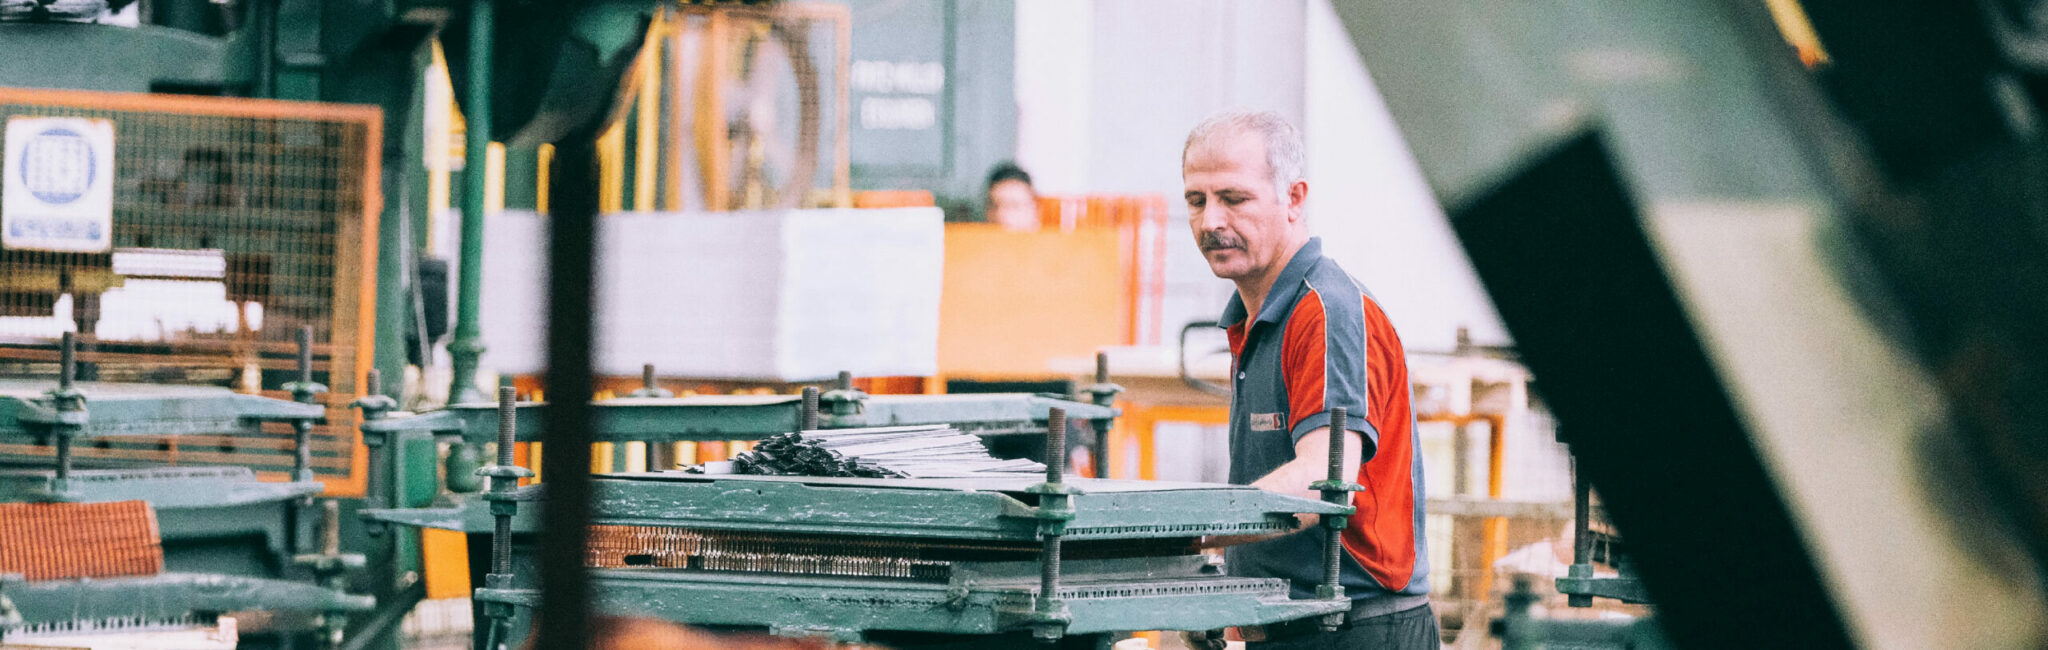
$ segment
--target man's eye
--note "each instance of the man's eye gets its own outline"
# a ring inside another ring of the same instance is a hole
[[[1234,206],[1241,204],[1246,201],[1246,197],[1232,195],[1228,196],[1220,197],[1226,204]]]

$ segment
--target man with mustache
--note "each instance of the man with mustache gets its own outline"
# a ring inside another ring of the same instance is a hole
[[[1298,131],[1277,113],[1225,112],[1202,121],[1189,135],[1182,154],[1185,195],[1194,237],[1214,275],[1233,281],[1238,289],[1222,315],[1233,356],[1230,432],[1230,481],[1281,493],[1319,499],[1309,485],[1327,477],[1330,408],[1347,407],[1345,476],[1366,488],[1350,497],[1356,511],[1342,533],[1341,582],[1353,605],[1341,630],[1322,633],[1315,618],[1242,630],[1252,648],[1440,648],[1438,629],[1428,598],[1422,464],[1418,454],[1403,347],[1391,324],[1370,293],[1322,253],[1321,239],[1311,236],[1303,209],[1309,186],[1302,177],[1303,145]],[[1312,598],[1323,577],[1324,531],[1308,528],[1284,536],[1228,547],[1226,567],[1232,575],[1287,579],[1294,598]]]

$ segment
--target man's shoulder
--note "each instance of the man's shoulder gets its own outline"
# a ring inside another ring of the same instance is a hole
[[[1326,318],[1334,319],[1340,317],[1359,318],[1365,317],[1364,302],[1373,299],[1371,293],[1359,282],[1345,271],[1332,259],[1324,257],[1309,269],[1303,279],[1306,286],[1298,300],[1307,300],[1311,293],[1321,301]]]

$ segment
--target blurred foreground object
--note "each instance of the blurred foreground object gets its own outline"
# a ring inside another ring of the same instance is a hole
[[[2039,479],[2048,468],[2048,354],[2048,233],[2038,74],[2031,3],[1858,2],[1817,0],[1801,3],[1827,56],[1809,71],[1760,1],[1611,1],[1506,5],[1469,0],[1429,3],[1366,0],[1335,6],[1515,340],[1617,530],[1627,538],[1662,627],[1679,647],[2039,647],[2048,637],[2048,492]]]

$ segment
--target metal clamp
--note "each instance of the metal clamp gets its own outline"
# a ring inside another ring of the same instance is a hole
[[[360,410],[365,421],[383,419],[392,411],[397,410],[399,405],[395,399],[382,393],[381,371],[373,368],[368,370],[363,394],[348,405]]]
[[[863,411],[868,394],[853,387],[852,374],[848,371],[838,371],[834,389],[823,393],[820,397],[821,407],[836,417],[843,418],[860,415]],[[860,423],[842,422],[839,426],[856,426]]]

